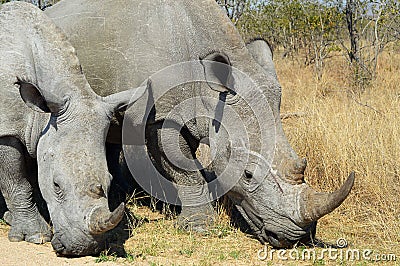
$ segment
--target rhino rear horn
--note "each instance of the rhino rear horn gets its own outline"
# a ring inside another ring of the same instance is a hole
[[[327,214],[331,212],[339,206],[346,199],[350,192],[354,184],[355,176],[354,172],[352,172],[347,179],[340,189],[334,192],[330,193],[323,193],[317,192],[310,188],[306,188],[303,192],[301,196],[300,212],[305,222],[315,221]]]

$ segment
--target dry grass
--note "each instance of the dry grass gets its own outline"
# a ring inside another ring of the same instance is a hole
[[[132,257],[135,263],[149,263],[155,265],[214,265],[218,264],[223,265],[245,265],[257,263],[256,252],[261,246],[258,241],[250,238],[238,230],[233,228],[229,224],[229,219],[222,213],[217,223],[210,231],[208,235],[193,234],[181,231],[174,226],[175,220],[166,220],[163,215],[156,214],[152,212],[146,207],[134,207],[133,211],[140,216],[148,218],[149,221],[134,229],[131,238],[126,242],[125,247],[129,257]]]
[[[375,250],[394,253],[400,256],[400,206],[399,202],[400,186],[400,125],[400,53],[392,51],[383,54],[378,67],[378,78],[367,91],[361,94],[352,93],[347,82],[346,62],[337,59],[329,64],[321,81],[317,83],[313,77],[312,69],[306,69],[285,61],[277,61],[277,69],[283,89],[283,101],[282,112],[302,112],[307,114],[303,117],[284,121],[284,126],[290,142],[299,155],[307,157],[309,164],[306,175],[309,182],[315,187],[327,190],[333,190],[343,182],[350,171],[356,171],[356,185],[350,197],[339,210],[321,220],[318,237],[325,239],[334,239],[339,236],[346,237],[353,247],[368,247]]]

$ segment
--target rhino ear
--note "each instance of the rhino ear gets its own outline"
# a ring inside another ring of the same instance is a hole
[[[255,58],[259,64],[263,64],[261,63],[267,61],[272,61],[273,59],[273,51],[269,42],[263,39],[255,39],[246,44],[246,47]]]
[[[199,60],[203,66],[204,70],[205,79],[212,90],[220,92],[229,92],[232,88],[232,82],[233,84],[231,61],[230,63],[229,57],[222,53],[218,52],[214,52]]]
[[[146,91],[151,85],[151,81],[149,78],[146,85],[136,88],[124,91],[107,96],[102,98],[104,102],[110,104],[115,111],[121,111],[127,108],[134,103],[144,95]]]
[[[17,77],[17,82],[14,83],[19,86],[20,95],[25,104],[29,107],[35,111],[43,113],[58,113],[62,110],[65,105],[65,101],[62,100],[58,97],[50,93],[49,92],[46,98],[41,91],[37,86],[30,82],[21,79]]]
[[[256,39],[247,44],[246,46],[248,50],[256,62],[268,72],[276,75],[275,72],[275,67],[273,61],[273,52],[271,47],[267,41],[262,39]]]

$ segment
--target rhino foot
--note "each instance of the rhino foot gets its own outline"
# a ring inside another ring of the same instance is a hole
[[[11,228],[9,232],[8,237],[11,242],[15,242],[26,241],[31,243],[40,244],[46,243],[51,241],[52,235],[51,228],[39,214],[37,219],[32,219],[29,221],[23,219],[21,220],[15,219],[11,213],[8,213],[7,216],[8,221],[7,222],[5,214],[5,219],[7,223],[11,224]]]
[[[208,232],[210,227],[214,225],[215,219],[215,212],[213,208],[210,204],[204,206],[188,207],[183,207],[181,213],[178,217],[177,222],[177,227],[182,230],[188,231],[192,231],[204,234]]]

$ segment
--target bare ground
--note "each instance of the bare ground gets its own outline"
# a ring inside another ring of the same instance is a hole
[[[57,257],[52,248],[50,242],[43,245],[38,245],[25,242],[10,242],[7,237],[9,227],[4,225],[0,225],[0,264],[13,266],[18,265],[100,265],[96,261],[95,257],[67,258]],[[117,262],[107,262],[100,264],[103,265],[117,265]]]

